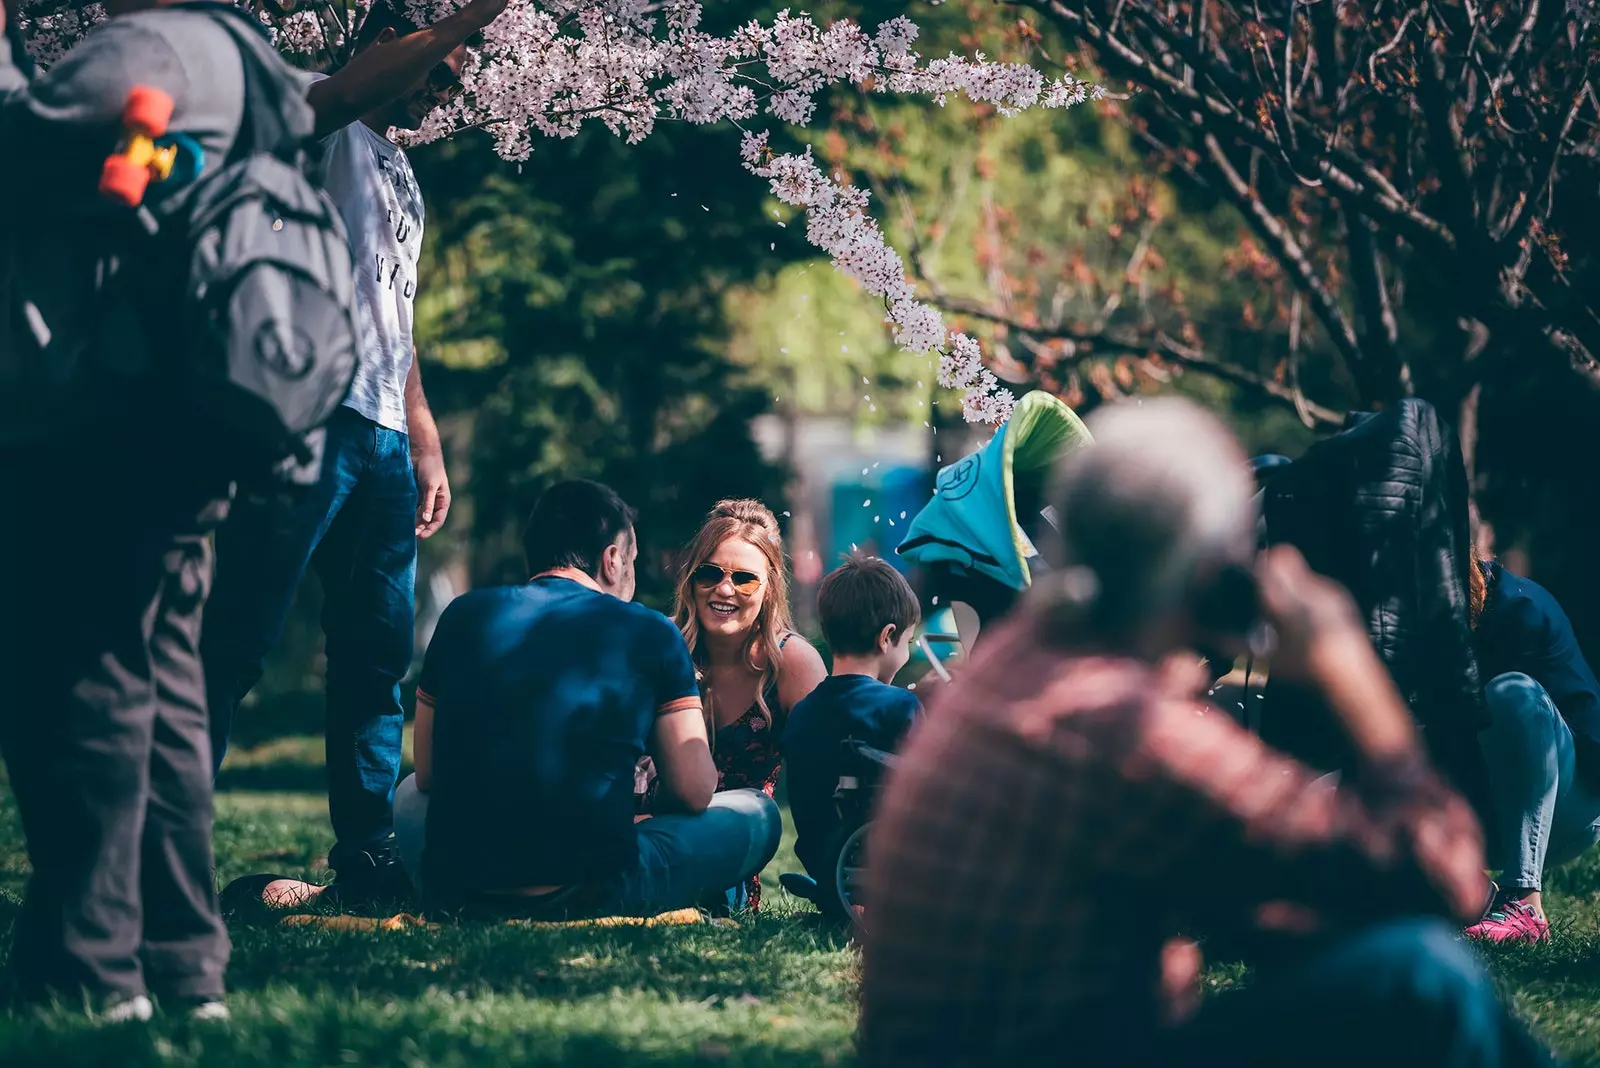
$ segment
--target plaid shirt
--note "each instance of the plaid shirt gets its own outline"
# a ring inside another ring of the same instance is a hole
[[[1035,1057],[1096,1065],[1123,1056],[1158,1027],[1181,1017],[1199,967],[1194,953],[1186,982],[1165,978],[1182,936],[1224,936],[1278,926],[1321,929],[1398,914],[1440,914],[1466,923],[1479,917],[1488,893],[1479,827],[1465,803],[1445,789],[1420,758],[1367,768],[1336,790],[1315,783],[1318,773],[1265,747],[1223,712],[1177,693],[1149,666],[1129,659],[1075,655],[1040,644],[1026,619],[997,630],[915,730],[887,787],[870,841],[860,1045],[865,1064],[1011,1064]]]

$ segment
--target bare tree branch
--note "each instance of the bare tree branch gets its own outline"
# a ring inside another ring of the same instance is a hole
[[[1381,367],[1380,376],[1400,391],[1398,395],[1408,395],[1412,390],[1411,370],[1400,354],[1398,325],[1383,276],[1382,257],[1371,230],[1371,223],[1364,217],[1346,208],[1343,214],[1351,268],[1358,304],[1362,311],[1365,340]]]
[[[1305,252],[1285,225],[1271,213],[1235,169],[1215,137],[1208,133],[1203,140],[1211,166],[1221,180],[1219,186],[1234,203],[1246,220],[1267,245],[1294,285],[1306,294],[1316,315],[1354,376],[1363,383],[1363,392],[1368,393],[1368,365],[1355,334],[1343,311],[1311,264]]]
[[[1066,341],[1075,346],[1072,354],[1058,359],[1058,365],[1071,367],[1102,356],[1119,355],[1142,357],[1153,356],[1243,388],[1255,396],[1309,415],[1318,427],[1343,426],[1343,416],[1331,409],[1307,400],[1291,387],[1252,370],[1217,359],[1158,330],[1145,337],[1130,331],[1081,331],[1065,325],[1046,327],[1019,319],[983,302],[950,295],[924,278],[931,302],[951,313],[965,315],[1000,326],[1039,341]]]

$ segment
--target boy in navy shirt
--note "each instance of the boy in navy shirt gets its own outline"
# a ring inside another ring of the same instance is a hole
[[[920,606],[908,583],[890,564],[878,558],[853,558],[823,578],[817,599],[823,632],[833,657],[832,674],[793,708],[783,736],[782,749],[787,768],[789,800],[797,832],[796,854],[811,876],[826,886],[831,886],[842,831],[833,798],[842,770],[842,742],[851,737],[886,752],[896,749],[921,707],[912,693],[888,684],[908,660],[912,632],[920,618]]]

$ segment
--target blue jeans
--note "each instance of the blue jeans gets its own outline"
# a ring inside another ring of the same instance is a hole
[[[1480,737],[1492,789],[1495,826],[1489,829],[1493,851],[1489,859],[1503,886],[1540,890],[1543,871],[1574,859],[1600,841],[1600,797],[1577,778],[1575,766],[1575,748],[1572,733],[1543,687],[1526,674],[1511,672],[1494,677],[1484,690],[1491,725]]]
[[[308,563],[317,569],[325,595],[322,619],[327,654],[325,745],[330,814],[336,841],[329,863],[337,871],[341,859],[386,843],[393,833],[393,793],[401,762],[403,712],[398,685],[410,670],[414,644],[417,492],[407,435],[382,427],[345,406],[328,423],[322,476],[316,485],[292,501],[254,498],[240,501],[217,537],[216,583],[205,613],[202,647],[210,712],[214,768],[221,767],[235,711],[264,673],[266,655],[280,640],[297,589]]]
[[[1555,1063],[1502,1007],[1491,979],[1455,930],[1435,919],[1397,919],[1341,937],[1283,968],[1264,969],[1245,990],[1210,999],[1193,1020],[1160,1035],[1150,1055],[1133,1061],[1153,1065],[1226,1065],[1230,1068],[1261,1068],[1363,1065],[1367,1068],[1484,1068],[1544,1065]]]
[[[692,907],[763,870],[776,852],[783,824],[776,804],[759,791],[744,789],[718,792],[701,815],[659,815],[637,825],[638,864],[582,896],[584,911],[589,914],[648,916],[675,909]],[[414,776],[408,776],[398,787],[395,798],[396,837],[402,860],[414,886],[422,890],[422,858],[425,845],[428,796],[417,790]]]

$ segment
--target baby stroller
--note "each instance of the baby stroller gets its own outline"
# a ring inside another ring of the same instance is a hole
[[[831,881],[821,872],[821,880],[797,873],[783,873],[779,883],[791,893],[814,904],[830,919],[864,926],[864,911],[861,907],[862,879],[866,864],[866,843],[877,793],[888,770],[893,767],[895,756],[854,738],[846,738],[842,743],[842,772],[833,797],[840,822],[829,850],[834,859]]]
[[[923,570],[924,592],[937,604],[956,605],[960,636],[968,652],[978,629],[1004,615],[1031,584],[1035,573],[1047,567],[1035,546],[1046,524],[1055,525],[1055,516],[1045,501],[1048,478],[1058,459],[1068,451],[1092,442],[1091,434],[1070,407],[1051,394],[1036,391],[1023,396],[1010,418],[984,447],[939,471],[932,500],[915,516],[897,553]]]

